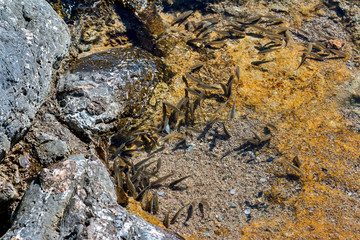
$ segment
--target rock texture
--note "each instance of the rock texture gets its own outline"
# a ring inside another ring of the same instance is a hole
[[[94,157],[85,157],[82,155],[75,155],[42,171],[38,180],[33,182],[26,193],[20,205],[17,210],[12,228],[0,239],[4,240],[13,238],[24,239],[139,239],[182,239],[166,231],[159,227],[150,224],[138,217],[130,214],[123,208],[117,204],[116,193],[113,185],[105,167],[100,160]]]
[[[31,0],[27,1],[13,0],[0,0],[0,137],[0,159],[4,157],[11,145],[20,139],[30,126],[40,106],[49,92],[51,80],[51,75],[59,60],[67,53],[70,42],[70,37],[67,26],[46,1]]]
[[[127,115],[136,116],[145,104],[157,81],[159,72],[154,58],[145,51],[135,48],[130,48],[122,49],[118,48],[99,52],[80,59],[77,63],[72,65],[70,71],[61,78],[58,97],[60,106],[63,113],[69,126],[83,138],[88,139],[91,133],[97,133],[107,131],[111,129],[115,120],[120,114]]]

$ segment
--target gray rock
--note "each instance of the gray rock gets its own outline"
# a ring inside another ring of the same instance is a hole
[[[49,91],[53,69],[56,64],[67,52],[70,42],[70,36],[66,25],[45,0],[30,0],[26,1],[14,0],[0,0],[0,137],[0,158],[4,157],[6,153],[10,149],[10,145],[19,140],[28,129],[35,116],[36,113],[43,102]]]
[[[87,139],[94,133],[105,132],[111,129],[119,115],[129,115],[133,117],[140,113],[155,85],[157,81],[160,71],[157,66],[156,61],[151,55],[143,50],[135,48],[117,49],[112,49],[96,53],[80,59],[60,80],[59,93],[59,104],[69,126],[82,138]]]
[[[41,164],[46,166],[63,157],[68,153],[68,149],[67,145],[64,141],[60,140],[56,137],[43,133],[39,133],[41,134],[36,134],[37,136],[37,142],[40,144],[37,146],[35,146],[36,152]]]
[[[40,239],[135,239],[182,239],[175,235],[149,223],[137,216],[130,214],[122,207],[117,204],[116,193],[114,187],[106,169],[102,162],[97,157],[85,157],[82,155],[76,155],[61,162],[55,164],[41,172],[39,180],[32,183],[24,196],[15,214],[13,225],[1,239],[4,240],[14,238],[29,239],[33,240]]]
[[[4,204],[5,203],[15,199],[18,197],[18,194],[15,188],[11,182],[10,182],[5,178],[1,175],[0,176],[0,205],[3,206]],[[4,211],[4,210],[1,206],[0,211],[0,212]]]

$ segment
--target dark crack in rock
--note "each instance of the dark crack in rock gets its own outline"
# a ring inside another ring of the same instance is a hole
[[[102,162],[96,157],[85,157],[82,155],[75,155],[61,162],[55,164],[41,172],[39,179],[31,184],[24,197],[15,214],[13,225],[1,239],[4,240],[17,238],[18,239],[106,239],[168,239],[183,239],[157,226],[152,225],[139,217],[129,213],[122,207],[117,204],[116,193],[108,172]]]
[[[13,0],[0,1],[0,159],[2,159],[9,150],[12,144],[16,143],[24,134],[30,126],[38,110],[49,92],[53,69],[57,67],[58,61],[67,53],[70,42],[70,37],[68,29],[66,25],[62,20],[45,0],[31,0],[27,1]]]

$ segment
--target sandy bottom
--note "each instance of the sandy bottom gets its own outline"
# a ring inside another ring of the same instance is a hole
[[[178,210],[185,206],[175,223],[170,225],[169,230],[176,232],[183,236],[190,236],[194,239],[200,238],[211,239],[239,239],[242,227],[255,219],[265,219],[280,215],[281,211],[286,211],[280,205],[269,203],[265,196],[265,192],[270,189],[277,177],[269,171],[275,167],[277,158],[272,149],[270,141],[256,146],[250,144],[247,139],[254,137],[252,126],[258,122],[253,119],[248,119],[244,116],[233,120],[218,122],[203,128],[201,132],[193,132],[193,136],[189,136],[179,139],[173,139],[161,144],[159,148],[163,147],[162,151],[155,151],[152,160],[162,159],[162,167],[159,173],[159,177],[174,173],[172,177],[163,183],[159,188],[150,190],[157,193],[159,197],[160,212],[155,216],[162,220],[169,211],[171,220]],[[173,188],[169,188],[170,182],[188,175],[192,177],[181,182]],[[141,161],[148,156],[144,153],[140,153],[139,156],[133,157],[134,163]],[[230,138],[224,132],[223,122],[231,136]],[[204,208],[203,214],[199,208],[199,202],[203,202]],[[190,218],[189,206],[193,204],[193,213]],[[206,208],[208,203],[210,209]]]

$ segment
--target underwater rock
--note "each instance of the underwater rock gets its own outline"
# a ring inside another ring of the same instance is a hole
[[[72,65],[69,71],[60,80],[58,99],[60,107],[70,128],[74,130],[78,135],[86,141],[92,133],[98,133],[107,131],[114,127],[114,122],[120,115],[134,117],[139,115],[159,78],[161,71],[157,65],[157,60],[145,51],[135,48],[117,48],[96,53],[80,59],[76,63]]]
[[[15,214],[13,225],[1,239],[5,240],[17,238],[26,239],[124,239],[182,239],[172,234],[157,226],[152,225],[139,217],[129,213],[122,207],[117,204],[116,193],[108,172],[102,162],[97,158],[92,156],[86,157],[82,155],[75,155],[61,162],[55,164],[48,168],[43,169],[38,180],[32,183],[23,198]]]
[[[156,40],[165,32],[165,28],[161,18],[158,14],[154,3],[150,1],[146,0],[136,1],[138,0],[121,0],[120,2],[126,8],[132,12],[136,18],[138,22],[134,21],[135,22],[129,22],[131,30],[133,30],[141,45],[144,49],[151,51],[156,49]]]
[[[29,128],[38,110],[43,103],[49,91],[52,77],[52,73],[61,58],[67,53],[70,42],[70,36],[67,26],[46,1],[31,0],[27,1],[13,0],[0,0],[0,137],[0,159],[4,157],[5,153],[9,151],[11,145],[18,141]]]

